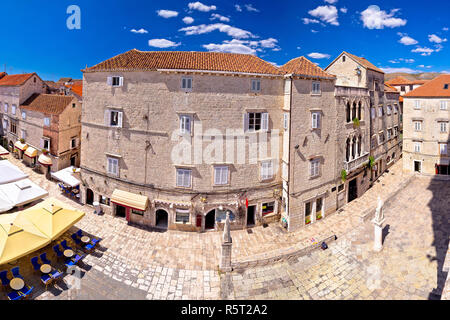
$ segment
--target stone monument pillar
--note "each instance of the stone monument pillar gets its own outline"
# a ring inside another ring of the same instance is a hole
[[[382,235],[383,223],[385,222],[385,218],[383,212],[383,208],[384,202],[378,196],[378,204],[376,210],[375,216],[372,222],[374,225],[374,245],[373,247],[374,251],[378,252],[382,250],[383,246],[382,239]]]
[[[232,270],[231,264],[232,242],[231,234],[230,229],[230,214],[228,211],[227,214],[224,228],[222,241],[221,254],[219,269],[223,272],[231,272]]]

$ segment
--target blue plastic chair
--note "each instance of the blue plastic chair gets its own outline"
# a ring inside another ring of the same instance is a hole
[[[64,249],[65,250],[73,250],[72,248],[67,245],[67,241],[65,240],[64,239],[61,243],[61,245]]]
[[[47,259],[46,254],[47,253],[42,253],[40,256],[41,261],[45,264],[51,264],[51,261]]]
[[[77,236],[81,238],[83,235],[82,231],[83,230],[79,229],[76,234]]]
[[[91,243],[92,243],[95,247],[99,241],[100,243],[100,239],[92,239]]]
[[[81,241],[78,237],[76,233],[75,233],[71,235],[71,237],[74,241],[76,244],[77,245],[81,245]]]
[[[31,259],[31,263],[33,267],[34,270],[36,271],[40,270],[41,265],[40,265],[38,261],[38,257],[34,257],[32,258]]]
[[[63,257],[63,253],[60,249],[59,245],[55,245],[53,248],[53,250],[56,254],[58,258]]]
[[[54,280],[47,274],[45,274],[41,276],[41,280],[44,285],[45,283],[46,289],[47,290],[48,283],[49,284]]]
[[[7,286],[9,285],[10,281],[11,280],[9,280],[7,275],[8,271],[4,271],[0,272],[0,278],[2,285],[6,287]]]
[[[8,299],[11,300],[20,300],[25,297],[17,291],[13,291],[13,292],[8,293]]]
[[[76,264],[85,257],[85,255],[81,255],[77,254],[76,256],[72,258],[72,261]]]
[[[55,270],[50,273],[50,277],[54,280],[57,280],[62,278],[63,274],[62,272],[58,270]]]
[[[24,297],[25,298],[29,297],[30,295],[31,297],[32,292],[34,288],[35,287],[31,287],[26,285],[25,286],[22,290],[21,289],[19,293],[21,293]]]
[[[95,245],[91,243],[90,243],[85,246],[84,247],[85,251],[90,252],[94,250],[96,245]]]
[[[14,278],[19,278],[23,279],[23,277],[24,276],[20,275],[20,272],[19,267],[15,267],[11,269],[11,273],[12,273]]]

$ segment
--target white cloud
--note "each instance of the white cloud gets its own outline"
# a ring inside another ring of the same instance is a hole
[[[319,53],[313,52],[314,53],[310,53],[309,52],[308,57],[315,59],[329,59],[330,57],[330,55],[328,54]]]
[[[312,29],[311,32],[314,33],[318,33],[319,31]]]
[[[444,42],[448,41],[447,40],[446,38],[441,38],[438,36],[434,34],[430,34],[432,35],[428,35],[428,37],[429,41],[433,43],[439,43],[437,44]]]
[[[389,14],[385,11],[382,11],[379,7],[375,5],[371,5],[365,10],[361,14],[361,19],[365,27],[369,29],[382,29],[385,27],[393,28],[402,26],[406,25],[407,21],[406,19],[402,19],[394,17],[394,16],[400,9],[393,9]]]
[[[330,4],[333,4],[338,2],[338,0],[323,0],[326,2]]]
[[[244,5],[247,10],[247,11],[258,12],[259,12],[259,10],[253,7],[252,4],[246,4]]]
[[[413,63],[416,61],[413,59],[401,58],[397,58],[399,59],[389,60],[390,63],[397,64],[401,62],[408,63]]]
[[[274,51],[278,51],[282,49],[277,45],[278,40],[271,38],[266,39],[258,41],[252,40],[239,40],[241,39],[226,40],[219,44],[212,43],[203,45],[203,47],[210,51],[223,52],[239,53],[250,54],[255,54],[258,52],[264,51],[264,49],[271,49]]]
[[[192,24],[194,21],[195,20],[191,17],[187,16],[183,18],[182,21],[186,24]]]
[[[316,24],[320,23],[320,21],[315,19],[305,18],[302,19],[304,24]]]
[[[348,12],[348,9],[345,7],[341,8],[340,7],[340,11],[345,14],[346,13]]]
[[[188,8],[192,10],[196,10],[204,12],[208,12],[212,10],[216,10],[218,8],[214,5],[210,5],[212,6],[204,5],[203,3],[196,1],[198,2],[193,2],[188,4]]]
[[[435,47],[435,49],[436,47],[435,52],[439,52],[443,49],[443,45],[439,44],[436,44]]]
[[[144,34],[148,33],[148,31],[142,28],[138,30],[134,29],[129,30],[134,33],[140,34]]]
[[[410,52],[419,53],[423,56],[428,56],[436,50],[426,47],[420,47],[420,46],[415,49],[414,49]]]
[[[161,48],[177,47],[182,43],[176,43],[166,39],[152,39],[148,41],[149,46]]]
[[[417,73],[417,71],[410,68],[396,68],[386,67],[384,68],[380,68],[383,72],[388,73]]]
[[[227,17],[223,16],[219,14],[213,13],[211,16],[210,20],[214,20],[219,19],[219,20],[224,22],[228,22],[231,20]]]
[[[214,24],[206,25],[205,24],[194,26],[185,27],[178,30],[185,32],[186,35],[196,35],[208,33],[212,32],[217,30],[226,34],[234,38],[243,38],[256,37],[250,32],[245,30],[221,23]]]
[[[447,27],[443,27],[442,29],[443,31],[447,31],[450,29]]]
[[[335,6],[318,6],[316,9],[312,10],[311,9],[308,13],[313,16],[320,19],[322,21],[329,23],[329,24],[338,26],[339,25],[338,18],[338,12]]]
[[[170,18],[179,16],[177,11],[167,10],[157,10],[157,14],[162,17],[165,18]]]
[[[400,61],[393,60],[389,60],[390,63],[394,64],[398,64],[399,62]]]
[[[241,12],[242,12],[242,9],[240,5],[236,4],[235,3],[235,7],[236,11]]]
[[[398,42],[405,45],[413,45],[418,43],[418,41],[406,35],[402,35],[401,39]]]

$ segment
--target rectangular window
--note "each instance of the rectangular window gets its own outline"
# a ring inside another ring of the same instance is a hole
[[[283,128],[286,130],[290,129],[289,128],[289,114],[287,113],[283,113]]]
[[[379,140],[379,144],[381,144],[385,142],[385,140],[384,131],[383,133],[379,133],[378,140]]]
[[[440,154],[443,155],[447,155],[447,148],[449,146],[445,143],[441,143],[440,146]]]
[[[272,160],[267,160],[269,161],[262,161],[261,164],[261,170],[260,174],[261,176],[261,180],[265,180],[272,179],[273,177],[273,164]]]
[[[275,202],[271,202],[267,203],[263,203],[262,206],[262,214],[263,216],[274,212],[275,206]]]
[[[24,111],[22,111],[21,116],[22,114],[22,119],[25,120],[26,118],[26,112]]]
[[[192,118],[190,115],[180,115],[180,133],[183,134],[191,134],[192,130],[191,132],[192,124],[191,126]]]
[[[392,107],[393,106],[389,105],[387,107],[387,115],[391,115],[392,113]]]
[[[71,149],[72,149],[76,148],[77,144],[76,142],[76,138],[72,138],[74,139],[71,139]]]
[[[133,209],[132,208],[131,213],[137,215],[144,216],[144,211]]]
[[[392,138],[393,134],[393,130],[392,129],[388,129],[387,132],[387,138],[388,140]]]
[[[379,110],[378,116],[381,117],[384,115],[384,111],[382,105],[381,107],[380,105]]]
[[[371,108],[371,118],[374,119],[376,118],[376,112],[375,108]]]
[[[107,160],[107,173],[113,175],[118,176],[119,174],[119,159],[115,158],[108,157]]]
[[[109,113],[109,118],[108,125],[111,127],[122,127],[123,117],[123,112],[115,110],[108,110],[107,113]]]
[[[405,90],[405,86],[401,86],[401,91],[404,92]]]
[[[246,114],[246,131],[252,132],[261,131],[266,131],[268,130],[269,114],[264,112],[265,113],[257,112],[251,112]]]
[[[415,103],[414,108],[416,109],[420,109],[421,108],[420,104],[420,100],[415,100],[414,105]]]
[[[447,131],[447,122],[440,122],[440,132],[442,133],[446,133]]]
[[[215,167],[214,168],[214,184],[217,185],[227,185],[228,183],[228,178],[229,170],[228,166],[217,166]]]
[[[399,110],[398,105],[394,105],[394,113],[397,114]]]
[[[48,138],[43,138],[42,141],[42,148],[47,150],[50,151],[50,139]]]
[[[259,92],[261,91],[261,87],[260,80],[258,79],[253,79],[251,82],[251,90],[254,92]]]
[[[319,175],[320,171],[320,159],[314,159],[310,161],[310,177],[315,177]]]
[[[398,126],[394,127],[394,136],[398,136],[398,127],[396,127]]]
[[[50,118],[46,117],[44,119],[44,125],[46,126],[50,126]]]
[[[419,152],[417,153],[421,152],[421,142],[415,142],[414,145],[414,152]]]
[[[106,197],[107,196],[100,195],[99,198],[99,203],[105,205],[110,206],[110,198]]]
[[[4,113],[7,113],[8,111],[8,106],[9,108],[8,103],[5,103],[4,106]]]
[[[177,169],[176,174],[177,174],[176,181],[176,186],[179,187],[190,188],[191,186],[191,172],[193,172],[189,169]]]
[[[315,129],[320,128],[320,114],[321,116],[320,112],[313,112],[312,115],[312,129]]]
[[[183,89],[185,91],[192,91],[192,84],[193,80],[192,77],[182,77],[181,82],[181,89]]]
[[[117,76],[109,76],[111,77],[107,77],[107,84],[114,87],[119,87],[123,86],[123,77]]]
[[[373,149],[377,146],[377,142],[376,137],[372,137],[371,142],[371,148]]]
[[[176,220],[175,218],[176,223],[181,223],[186,224],[184,223],[189,223],[190,217],[190,211],[185,209],[176,209]]]
[[[422,121],[414,121],[414,130],[418,132],[422,131]]]
[[[26,139],[26,130],[22,129],[21,130],[21,139]]]
[[[305,223],[307,224],[311,222],[311,216],[312,206],[312,202],[309,202],[305,203]]]
[[[14,116],[16,113],[16,105],[12,105],[12,111],[11,111]]]
[[[17,134],[17,125],[15,121],[11,121],[10,126],[10,132],[14,134]]]
[[[440,101],[440,110],[447,110],[447,101]]]
[[[316,218],[318,218],[318,219],[322,218],[323,199],[322,198],[318,198],[316,201]]]
[[[320,82],[313,82],[312,85],[312,94],[320,94],[321,92]]]

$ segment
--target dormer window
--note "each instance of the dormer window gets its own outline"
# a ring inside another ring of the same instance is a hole
[[[449,87],[449,84],[444,84],[444,88],[446,91]]]

